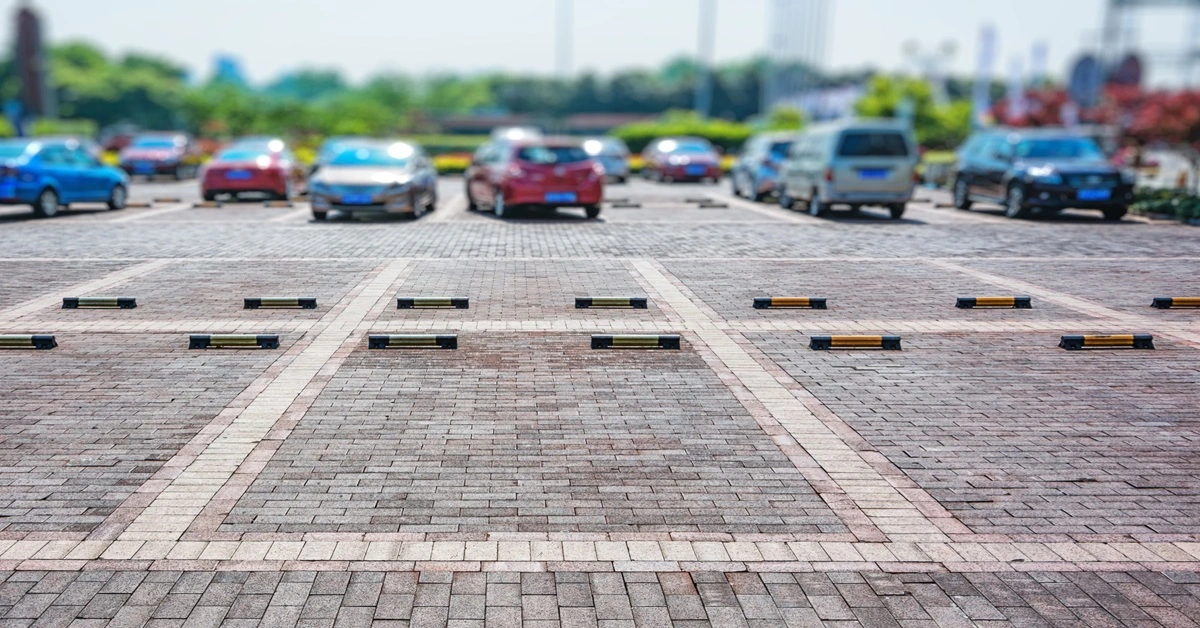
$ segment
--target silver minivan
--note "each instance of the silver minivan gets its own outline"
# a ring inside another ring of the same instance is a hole
[[[912,196],[915,185],[915,172],[918,161],[918,147],[910,123],[889,119],[849,119],[836,122],[811,126],[802,132],[791,148],[783,164],[779,196],[780,205],[790,209],[802,203],[812,215],[819,216],[835,205],[847,206],[854,212],[865,206],[883,206],[889,210],[893,219],[901,218]]]

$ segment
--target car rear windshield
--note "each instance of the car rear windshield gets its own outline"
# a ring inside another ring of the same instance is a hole
[[[390,145],[376,145],[344,146],[328,163],[334,166],[374,166],[402,168],[407,166],[415,150],[407,144],[398,143]]]
[[[681,142],[673,145],[665,145],[662,147],[665,152],[675,153],[696,154],[712,153],[713,149],[711,145],[699,142]]]
[[[131,144],[132,147],[137,148],[162,149],[169,149],[174,148],[178,145],[174,139],[168,138],[141,138],[134,140]]]
[[[517,160],[533,164],[542,165],[567,164],[587,161],[590,157],[583,148],[574,146],[532,146],[519,149],[516,155]]]
[[[269,155],[266,151],[251,149],[241,149],[235,148],[219,153],[215,159],[225,161],[256,161],[258,158]]]
[[[1083,159],[1088,160],[1104,160],[1104,155],[1100,148],[1091,140],[1086,138],[1038,138],[1022,140],[1018,143],[1016,149],[1017,158]]]
[[[843,134],[838,149],[838,155],[842,157],[905,157],[909,155],[909,150],[903,134],[895,131],[850,131]]]
[[[778,159],[783,159],[787,157],[793,142],[791,141],[785,141],[781,142],[776,142],[771,145],[769,151],[771,156]]]

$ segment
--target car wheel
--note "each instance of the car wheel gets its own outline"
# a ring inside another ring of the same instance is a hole
[[[33,207],[36,214],[43,217],[52,217],[58,214],[60,203],[58,194],[52,188],[45,188],[39,195]]]
[[[501,218],[508,217],[511,213],[511,209],[506,205],[503,193],[501,192],[496,194],[493,204],[493,212],[496,217]]]
[[[972,206],[972,202],[969,197],[967,183],[965,179],[960,177],[955,180],[953,191],[953,203],[956,208],[960,210],[969,210]]]
[[[893,220],[898,220],[902,218],[906,210],[906,204],[894,204],[889,207],[890,215]]]
[[[1005,206],[1005,215],[1009,218],[1015,219],[1020,218],[1024,218],[1028,216],[1029,211],[1025,201],[1025,193],[1023,187],[1018,184],[1013,184],[1008,189]]]
[[[437,206],[438,200],[436,192],[431,192],[428,196],[428,200],[425,206],[426,211],[432,212],[436,210]]]
[[[759,191],[761,186],[752,179],[751,182],[752,185],[749,197],[756,202],[764,202],[769,198],[769,194]]]
[[[479,207],[472,195],[468,186],[468,188],[465,191],[465,195],[467,203],[467,207],[468,211],[477,211]]]
[[[741,179],[736,173],[731,175],[730,179],[731,181],[731,191],[734,197],[743,197],[742,189],[739,180]]]
[[[601,207],[598,205],[591,205],[585,207],[586,215],[588,219],[595,219],[600,215],[601,211]]]
[[[327,218],[327,212],[321,211],[315,211],[315,209],[312,213],[313,219],[315,221],[325,221]]]
[[[1120,221],[1127,213],[1127,208],[1123,207],[1118,208],[1108,209],[1103,211],[1104,220],[1109,221]]]
[[[217,194],[212,192],[205,191],[201,194],[205,202],[213,202],[217,200]]]
[[[118,184],[112,188],[107,204],[110,210],[120,210],[126,208],[127,196],[127,191],[124,185]]]
[[[628,176],[618,176],[616,180],[618,183],[623,184],[627,183]]]
[[[818,194],[814,191],[808,203],[808,213],[812,216],[819,217],[825,213],[828,209],[828,205],[821,200]]]
[[[795,201],[785,189],[781,189],[779,192],[779,205],[783,208],[791,210],[795,208]]]

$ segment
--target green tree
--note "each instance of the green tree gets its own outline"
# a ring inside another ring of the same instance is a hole
[[[951,148],[962,142],[970,131],[970,103],[960,100],[941,105],[934,102],[930,85],[922,80],[881,75],[872,79],[865,94],[856,104],[856,111],[860,116],[894,118],[906,113],[910,116],[919,142],[928,148]]]
[[[284,75],[268,86],[264,91],[266,95],[287,98],[291,98],[306,101],[315,101],[340,95],[348,90],[348,84],[337,70],[311,69],[304,69],[299,71]]]

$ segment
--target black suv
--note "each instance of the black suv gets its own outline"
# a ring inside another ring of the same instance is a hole
[[[1108,163],[1103,153],[1094,141],[1062,129],[995,129],[975,133],[959,150],[953,182],[954,205],[959,209],[968,210],[976,200],[1003,204],[1007,217],[1019,218],[1046,213],[1051,214],[1067,208],[1096,209],[1102,211],[1106,220],[1121,220],[1133,198],[1134,178]]]

